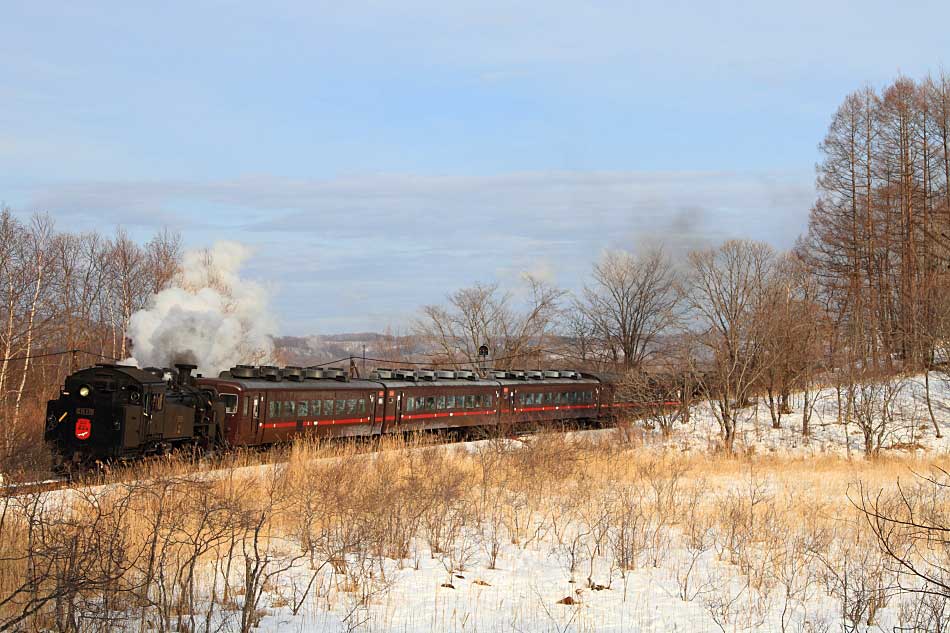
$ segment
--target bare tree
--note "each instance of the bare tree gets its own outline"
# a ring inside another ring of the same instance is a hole
[[[677,344],[669,345],[664,348],[664,362],[659,364],[650,371],[632,369],[625,374],[618,385],[618,396],[624,400],[637,402],[636,416],[641,418],[649,428],[658,428],[665,436],[669,436],[677,423],[688,423],[693,392],[696,384],[694,350],[690,348],[691,337],[678,337]]]
[[[585,287],[582,300],[579,305],[613,361],[621,364],[627,369],[639,367],[657,351],[658,340],[673,324],[678,303],[678,295],[675,288],[675,276],[671,262],[660,247],[649,249],[637,255],[624,251],[608,251],[593,268],[592,283]]]
[[[766,303],[769,296],[766,290],[775,269],[775,255],[767,244],[732,239],[717,248],[689,253],[689,269],[684,288],[685,299],[693,322],[697,325],[696,340],[708,363],[708,370],[701,373],[700,388],[713,404],[713,409],[720,424],[725,448],[731,451],[741,410],[749,401],[763,372],[761,358],[768,328],[761,316],[768,307]]]
[[[598,343],[596,326],[589,317],[588,313],[583,303],[575,299],[572,304],[563,314],[562,326],[560,330],[562,337],[562,354],[576,362],[582,367],[598,364],[603,358],[603,346]]]
[[[12,419],[14,430],[19,422],[20,411],[24,389],[29,371],[34,341],[35,327],[37,323],[37,312],[40,305],[40,298],[47,282],[49,251],[49,244],[51,240],[53,227],[51,219],[47,216],[35,216],[32,221],[29,236],[29,251],[31,295],[24,328],[24,363],[19,386],[17,392]]]
[[[4,208],[0,217],[0,277],[2,277],[2,290],[3,325],[1,333],[3,359],[0,363],[0,404],[5,406],[8,400],[7,385],[11,367],[11,359],[16,353],[19,338],[17,329],[22,299],[26,293],[27,280],[25,247],[26,241],[26,230],[8,208]]]
[[[537,357],[544,348],[544,341],[550,334],[563,292],[531,276],[524,276],[528,292],[521,312],[512,306],[515,302],[511,293],[500,291],[498,284],[478,284],[449,294],[447,306],[428,305],[423,308],[421,317],[416,323],[415,328],[418,335],[438,348],[439,354],[434,360],[438,363],[475,365],[479,360],[478,349],[483,344],[488,347],[491,358],[501,367],[523,364],[532,356]]]
[[[146,265],[149,271],[150,290],[153,295],[170,286],[172,282],[179,273],[182,256],[181,235],[164,228],[145,245],[145,255]]]
[[[863,436],[866,457],[878,457],[888,435],[894,431],[900,416],[898,399],[905,385],[902,381],[885,379],[880,381],[871,380],[867,377],[857,380],[849,396],[848,410],[852,413],[850,417],[857,425]]]
[[[119,228],[109,253],[110,269],[109,279],[111,292],[110,310],[113,327],[114,345],[112,355],[121,358],[127,357],[127,345],[126,334],[132,314],[144,306],[152,287],[147,281],[147,267],[145,254],[140,246],[131,240],[123,230]]]
[[[802,435],[809,435],[808,425],[814,404],[813,383],[822,363],[827,320],[818,296],[818,287],[811,272],[796,254],[786,254],[777,259],[774,273],[765,285],[761,311],[757,318],[762,320],[764,338],[760,362],[762,369],[761,387],[766,396],[773,427],[780,428],[783,415],[791,412],[790,399],[792,391],[801,390],[804,396]]]

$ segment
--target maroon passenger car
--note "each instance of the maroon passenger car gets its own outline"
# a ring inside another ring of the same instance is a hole
[[[485,379],[470,371],[396,370],[378,369],[367,379],[350,379],[342,369],[314,369],[238,366],[213,378],[200,378],[201,385],[214,388],[225,403],[224,437],[231,445],[256,445],[285,441],[302,434],[327,437],[375,436],[388,433],[481,426],[537,424],[601,418],[610,415],[612,391],[596,377],[572,371],[491,371]]]

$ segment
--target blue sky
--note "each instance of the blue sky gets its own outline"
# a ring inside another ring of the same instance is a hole
[[[247,273],[270,286],[281,332],[299,334],[407,327],[418,307],[474,281],[496,281],[517,292],[520,275],[529,271],[576,290],[602,250],[662,241],[675,253],[737,235],[788,247],[803,229],[812,199],[816,149],[834,110],[847,93],[867,83],[880,86],[902,73],[919,78],[950,62],[950,3],[942,2],[664,2],[635,3],[369,2],[34,2],[4,2],[0,43],[0,198],[20,214],[47,210],[62,228],[113,230],[119,224],[143,239],[163,225],[179,230],[190,247],[222,238],[239,240],[256,248]]]

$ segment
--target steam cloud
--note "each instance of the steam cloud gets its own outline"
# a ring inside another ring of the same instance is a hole
[[[219,241],[210,248],[186,252],[176,286],[168,288],[152,296],[146,308],[133,314],[130,320],[129,334],[133,344],[134,362],[141,366],[169,367],[177,362],[186,362],[198,365],[200,371],[210,376],[241,362],[265,362],[272,357],[274,349],[272,337],[273,322],[268,309],[268,293],[260,284],[241,278],[238,273],[250,254],[249,248],[237,242]]]

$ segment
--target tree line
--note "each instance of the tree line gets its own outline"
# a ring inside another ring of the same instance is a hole
[[[26,220],[18,219],[8,207],[0,210],[0,389],[0,416],[4,429],[0,451],[0,473],[27,466],[32,457],[42,461],[42,433],[46,399],[53,396],[69,371],[98,362],[127,358],[130,351],[126,333],[131,315],[144,306],[151,295],[167,286],[177,273],[181,255],[181,236],[163,229],[143,245],[136,242],[121,228],[110,237],[98,232],[73,233],[57,230],[50,216],[37,214]]]
[[[888,375],[943,367],[948,358],[950,231],[950,75],[919,81],[901,77],[880,91],[867,87],[848,95],[834,115],[820,148],[821,160],[816,168],[817,199],[810,213],[807,229],[789,252],[777,252],[767,244],[737,239],[689,253],[683,261],[674,261],[660,248],[608,252],[593,266],[586,286],[571,295],[529,277],[524,311],[513,310],[514,299],[494,285],[479,285],[452,293],[445,306],[426,306],[415,332],[439,350],[434,361],[475,363],[477,345],[485,343],[503,366],[559,361],[584,368],[623,372],[631,388],[658,387],[644,376],[659,373],[675,377],[675,393],[694,392],[710,400],[722,428],[724,445],[731,448],[738,423],[749,400],[760,396],[767,404],[773,426],[780,427],[792,392],[803,393],[801,433],[808,436],[819,385],[837,387],[840,420],[854,422],[864,433],[868,452],[876,451],[876,421],[863,423],[860,409],[885,410],[884,394],[862,392],[862,386]],[[927,372],[927,410],[939,437]]]

